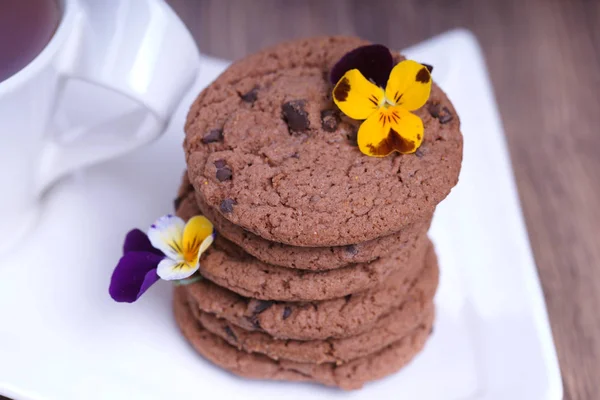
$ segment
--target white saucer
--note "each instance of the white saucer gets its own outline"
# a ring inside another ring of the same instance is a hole
[[[465,143],[464,163],[459,184],[438,209],[431,232],[440,258],[442,280],[436,300],[438,315],[435,331],[423,352],[403,371],[350,394],[316,385],[243,380],[225,372],[199,357],[180,335],[171,313],[171,286],[161,281],[132,306],[111,301],[107,291],[111,271],[119,257],[124,234],[133,227],[145,228],[157,217],[169,212],[185,165],[181,148],[183,120],[194,95],[220,72],[226,63],[205,57],[199,80],[176,114],[167,134],[153,145],[121,159],[90,169],[61,183],[49,195],[38,226],[15,251],[0,260],[0,393],[18,399],[145,399],[321,399],[332,398],[371,399],[439,399],[552,400],[562,398],[562,383],[544,303],[521,212],[500,120],[482,54],[474,37],[466,31],[453,31],[407,50],[407,56],[436,66],[433,75],[453,101],[461,117]]]

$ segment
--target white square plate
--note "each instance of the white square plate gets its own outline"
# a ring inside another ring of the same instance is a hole
[[[18,399],[145,399],[313,399],[337,398],[360,399],[426,399],[552,400],[562,398],[562,384],[543,299],[523,220],[498,112],[482,55],[476,40],[469,32],[456,30],[406,50],[408,57],[434,65],[434,78],[450,96],[461,117],[465,142],[463,167],[459,184],[438,208],[431,232],[438,252],[442,270],[440,287],[436,299],[438,314],[435,331],[423,352],[402,372],[366,386],[363,390],[349,393],[316,385],[243,380],[215,367],[197,355],[179,333],[171,313],[171,286],[161,281],[134,305],[114,304],[107,292],[110,275],[119,256],[124,233],[134,227],[145,228],[158,216],[170,211],[184,166],[182,125],[188,108],[195,95],[227,65],[223,62],[205,57],[198,81],[179,109],[167,133],[158,142],[131,155],[91,169],[62,182],[50,194],[37,227],[17,250],[0,260],[0,393]]]

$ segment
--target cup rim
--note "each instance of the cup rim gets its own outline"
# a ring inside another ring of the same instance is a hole
[[[15,89],[27,81],[33,75],[34,75],[47,65],[58,50],[60,46],[67,38],[69,28],[72,24],[75,17],[75,0],[58,0],[61,11],[61,18],[54,34],[50,40],[40,53],[35,56],[30,62],[10,77],[0,83],[0,95]]]

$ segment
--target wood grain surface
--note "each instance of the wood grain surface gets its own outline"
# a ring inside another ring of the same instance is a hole
[[[530,238],[543,286],[562,370],[566,399],[600,400],[600,0],[413,0],[397,1],[353,0],[168,0],[189,27],[204,53],[229,59],[235,59],[282,40],[320,34],[352,34],[396,48],[402,48],[453,28],[464,27],[474,32],[483,48],[503,120]]]
[[[600,1],[568,0],[407,0],[403,1],[283,0],[168,0],[194,34],[203,53],[228,59],[236,59],[261,48],[287,39],[324,34],[352,34],[396,48],[403,48],[453,28],[464,27],[474,32],[483,48],[503,120],[530,238],[543,286],[562,370],[566,399],[600,400]]]

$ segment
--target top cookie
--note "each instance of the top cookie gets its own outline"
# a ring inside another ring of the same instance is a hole
[[[299,246],[339,246],[362,242],[393,233],[429,215],[457,182],[462,156],[462,137],[459,130],[459,120],[453,107],[443,92],[434,84],[427,105],[415,112],[422,120],[425,128],[423,143],[416,153],[404,155],[395,153],[383,158],[368,157],[356,148],[356,132],[360,123],[341,115],[331,98],[332,86],[328,79],[330,69],[345,53],[366,43],[356,38],[330,37],[308,39],[286,43],[263,51],[235,63],[198,96],[187,116],[185,147],[190,179],[199,195],[231,222],[268,240]]]

